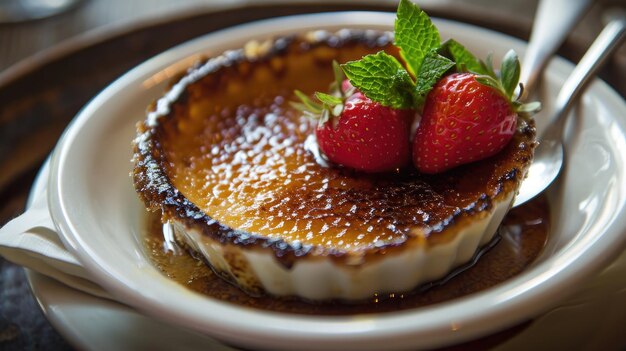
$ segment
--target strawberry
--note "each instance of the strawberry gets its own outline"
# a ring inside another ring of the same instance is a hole
[[[508,98],[495,88],[479,83],[476,79],[476,75],[471,73],[454,73],[443,78],[435,85],[426,98],[422,118],[416,132],[413,143],[413,163],[419,171],[425,173],[438,173],[465,163],[473,162],[493,155],[505,147],[515,132],[517,121],[517,114]]]
[[[414,114],[412,110],[399,110],[383,106],[365,97],[357,92],[354,97],[348,97],[342,112],[335,123],[328,122],[320,124],[316,130],[317,141],[320,149],[331,162],[365,172],[380,172],[393,171],[408,165],[410,158],[409,127]]]
[[[344,80],[339,65],[334,63],[336,80],[331,88],[333,95],[319,93],[315,95],[319,102],[313,100],[297,90],[296,95],[301,99],[302,103],[292,103],[293,106],[302,111],[307,115],[319,121],[316,133],[317,142],[320,150],[328,160],[335,164],[369,173],[395,171],[410,163],[410,125],[414,115],[414,111],[405,109],[394,109],[373,101],[354,88],[348,80]]]
[[[413,111],[421,111],[422,117],[416,131],[412,147],[413,163],[421,173],[438,173],[468,162],[473,162],[493,155],[505,147],[515,132],[518,118],[528,118],[541,107],[537,102],[523,104],[519,101],[523,88],[521,83],[517,99],[513,99],[518,87],[520,68],[518,57],[513,50],[505,54],[498,72],[494,70],[490,55],[484,62],[452,38],[442,43],[438,30],[424,12],[409,0],[400,0],[395,24],[394,43],[400,50],[401,60],[383,51],[341,64],[334,64],[336,80],[333,94],[315,93],[318,103],[296,90],[297,96],[303,101],[292,105],[321,120],[316,132],[320,148],[332,162],[368,172],[386,171],[403,167],[407,153],[405,147]],[[349,81],[342,80],[344,75]]]

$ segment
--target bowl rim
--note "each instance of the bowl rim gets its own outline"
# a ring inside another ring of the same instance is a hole
[[[355,348],[371,348],[371,341],[385,339],[390,348],[405,345],[435,347],[457,343],[495,331],[494,323],[500,329],[522,322],[544,311],[563,297],[562,292],[578,285],[617,255],[626,242],[622,235],[626,222],[624,201],[615,209],[616,213],[602,229],[602,236],[611,240],[599,240],[595,237],[572,245],[558,257],[540,263],[532,268],[533,279],[522,279],[525,275],[520,275],[486,291],[432,306],[385,314],[331,317],[291,315],[248,309],[199,296],[187,296],[189,301],[179,311],[164,303],[162,298],[177,297],[173,290],[167,290],[174,295],[139,294],[130,281],[122,281],[105,269],[106,265],[86,244],[72,221],[72,215],[68,209],[72,200],[65,197],[63,191],[67,181],[63,168],[75,137],[98,109],[129,83],[174,63],[184,66],[190,57],[212,40],[223,41],[225,37],[248,38],[269,32],[276,33],[298,29],[305,31],[325,26],[338,27],[337,22],[346,27],[371,24],[390,27],[396,14],[359,11],[296,15],[251,22],[208,34],[172,48],[141,64],[116,80],[87,104],[77,115],[63,134],[53,154],[49,184],[49,209],[64,243],[99,283],[120,300],[145,313],[223,339],[246,345],[257,345],[263,339],[269,347],[290,348],[297,342],[309,342],[302,347],[312,348],[349,345]],[[460,29],[471,30],[480,34],[522,46],[522,41],[490,30],[452,21],[436,19],[437,24]],[[615,92],[602,82],[593,85],[616,102],[621,102]],[[195,302],[211,308],[211,318],[191,307]],[[572,66],[562,59],[556,59],[555,64],[559,70],[566,71]],[[613,253],[603,257],[583,254],[592,249],[596,252]],[[618,121],[622,129],[626,131],[626,122]],[[229,318],[218,318],[225,315]]]

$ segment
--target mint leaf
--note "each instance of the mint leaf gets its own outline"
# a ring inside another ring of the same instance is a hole
[[[419,72],[424,58],[432,49],[439,47],[441,41],[438,30],[431,21],[427,14],[422,11],[417,5],[408,0],[401,0],[397,12],[397,16],[394,27],[395,33],[395,44],[401,49],[400,53],[403,59],[407,64],[409,69],[414,75]]]
[[[425,98],[428,93],[436,83],[449,69],[455,65],[455,63],[446,57],[440,55],[435,51],[433,50],[425,56],[419,72],[417,76],[416,87],[416,93],[418,97],[418,104],[421,105],[421,103]]]
[[[313,101],[297,91],[296,94],[302,102],[294,106],[301,109],[305,108],[314,113],[321,111],[324,117],[330,114],[338,116],[343,108],[343,101],[357,89],[370,99],[385,106],[400,109],[421,109],[428,93],[441,77],[454,67],[460,72],[470,72],[476,75],[477,81],[493,88],[510,98],[515,90],[519,77],[519,62],[514,52],[506,53],[499,75],[494,71],[491,54],[483,61],[478,59],[461,44],[451,39],[442,44],[438,30],[424,12],[409,0],[400,0],[395,23],[395,44],[399,47],[402,63],[394,57],[382,51],[342,65],[332,62],[336,80],[331,85],[334,93],[330,94],[317,93],[316,97],[319,102]],[[341,90],[344,73],[354,87],[345,92]]]
[[[479,59],[478,59],[468,50],[462,45],[453,39],[452,39],[450,39],[445,42],[442,45],[441,51],[446,52],[451,59],[456,62],[456,67],[457,71],[462,72],[469,71],[478,74],[488,74],[484,69]]]
[[[365,56],[361,60],[348,62],[341,65],[347,77],[353,85],[370,99],[383,105],[398,109],[406,109],[413,108],[414,104],[413,89],[414,91],[414,84],[409,74],[398,60],[392,56],[381,51],[375,54]]]
[[[509,50],[505,55],[502,62],[500,72],[500,78],[504,91],[509,98],[513,95],[519,81],[520,73],[520,65],[519,60],[517,55],[514,50]]]

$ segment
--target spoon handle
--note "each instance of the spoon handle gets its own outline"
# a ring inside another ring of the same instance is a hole
[[[556,51],[563,41],[567,36],[577,20],[581,17],[583,13],[591,4],[592,0],[542,0],[538,5],[528,46],[523,60],[523,64],[520,81],[524,83],[525,89],[525,93],[534,91],[538,80],[548,60]]]
[[[626,37],[626,18],[622,17],[610,21],[596,39],[575,68],[572,73],[563,85],[557,97],[555,105],[555,114],[548,128],[540,139],[561,139],[565,120],[574,103],[577,102],[580,95],[591,81],[597,71],[611,55],[620,45]]]

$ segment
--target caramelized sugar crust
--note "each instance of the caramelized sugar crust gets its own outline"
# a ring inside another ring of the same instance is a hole
[[[139,125],[139,135],[135,143],[135,186],[150,209],[163,211],[164,218],[173,217],[223,242],[270,247],[280,256],[300,256],[312,253],[338,255],[387,249],[412,241],[433,244],[447,241],[474,216],[480,216],[490,210],[495,200],[517,188],[531,160],[534,147],[534,126],[523,123],[507,148],[495,156],[442,174],[426,176],[409,169],[387,174],[372,175],[357,173],[345,169],[320,165],[305,146],[307,138],[314,133],[315,124],[290,107],[288,101],[295,101],[293,90],[298,89],[308,93],[327,90],[333,79],[331,65],[332,59],[343,62],[383,49],[395,55],[388,33],[344,32],[339,35],[324,35],[314,40],[303,38],[280,39],[272,44],[252,44],[241,50],[192,68],[153,109],[145,123]],[[268,52],[256,56],[258,47]]]

